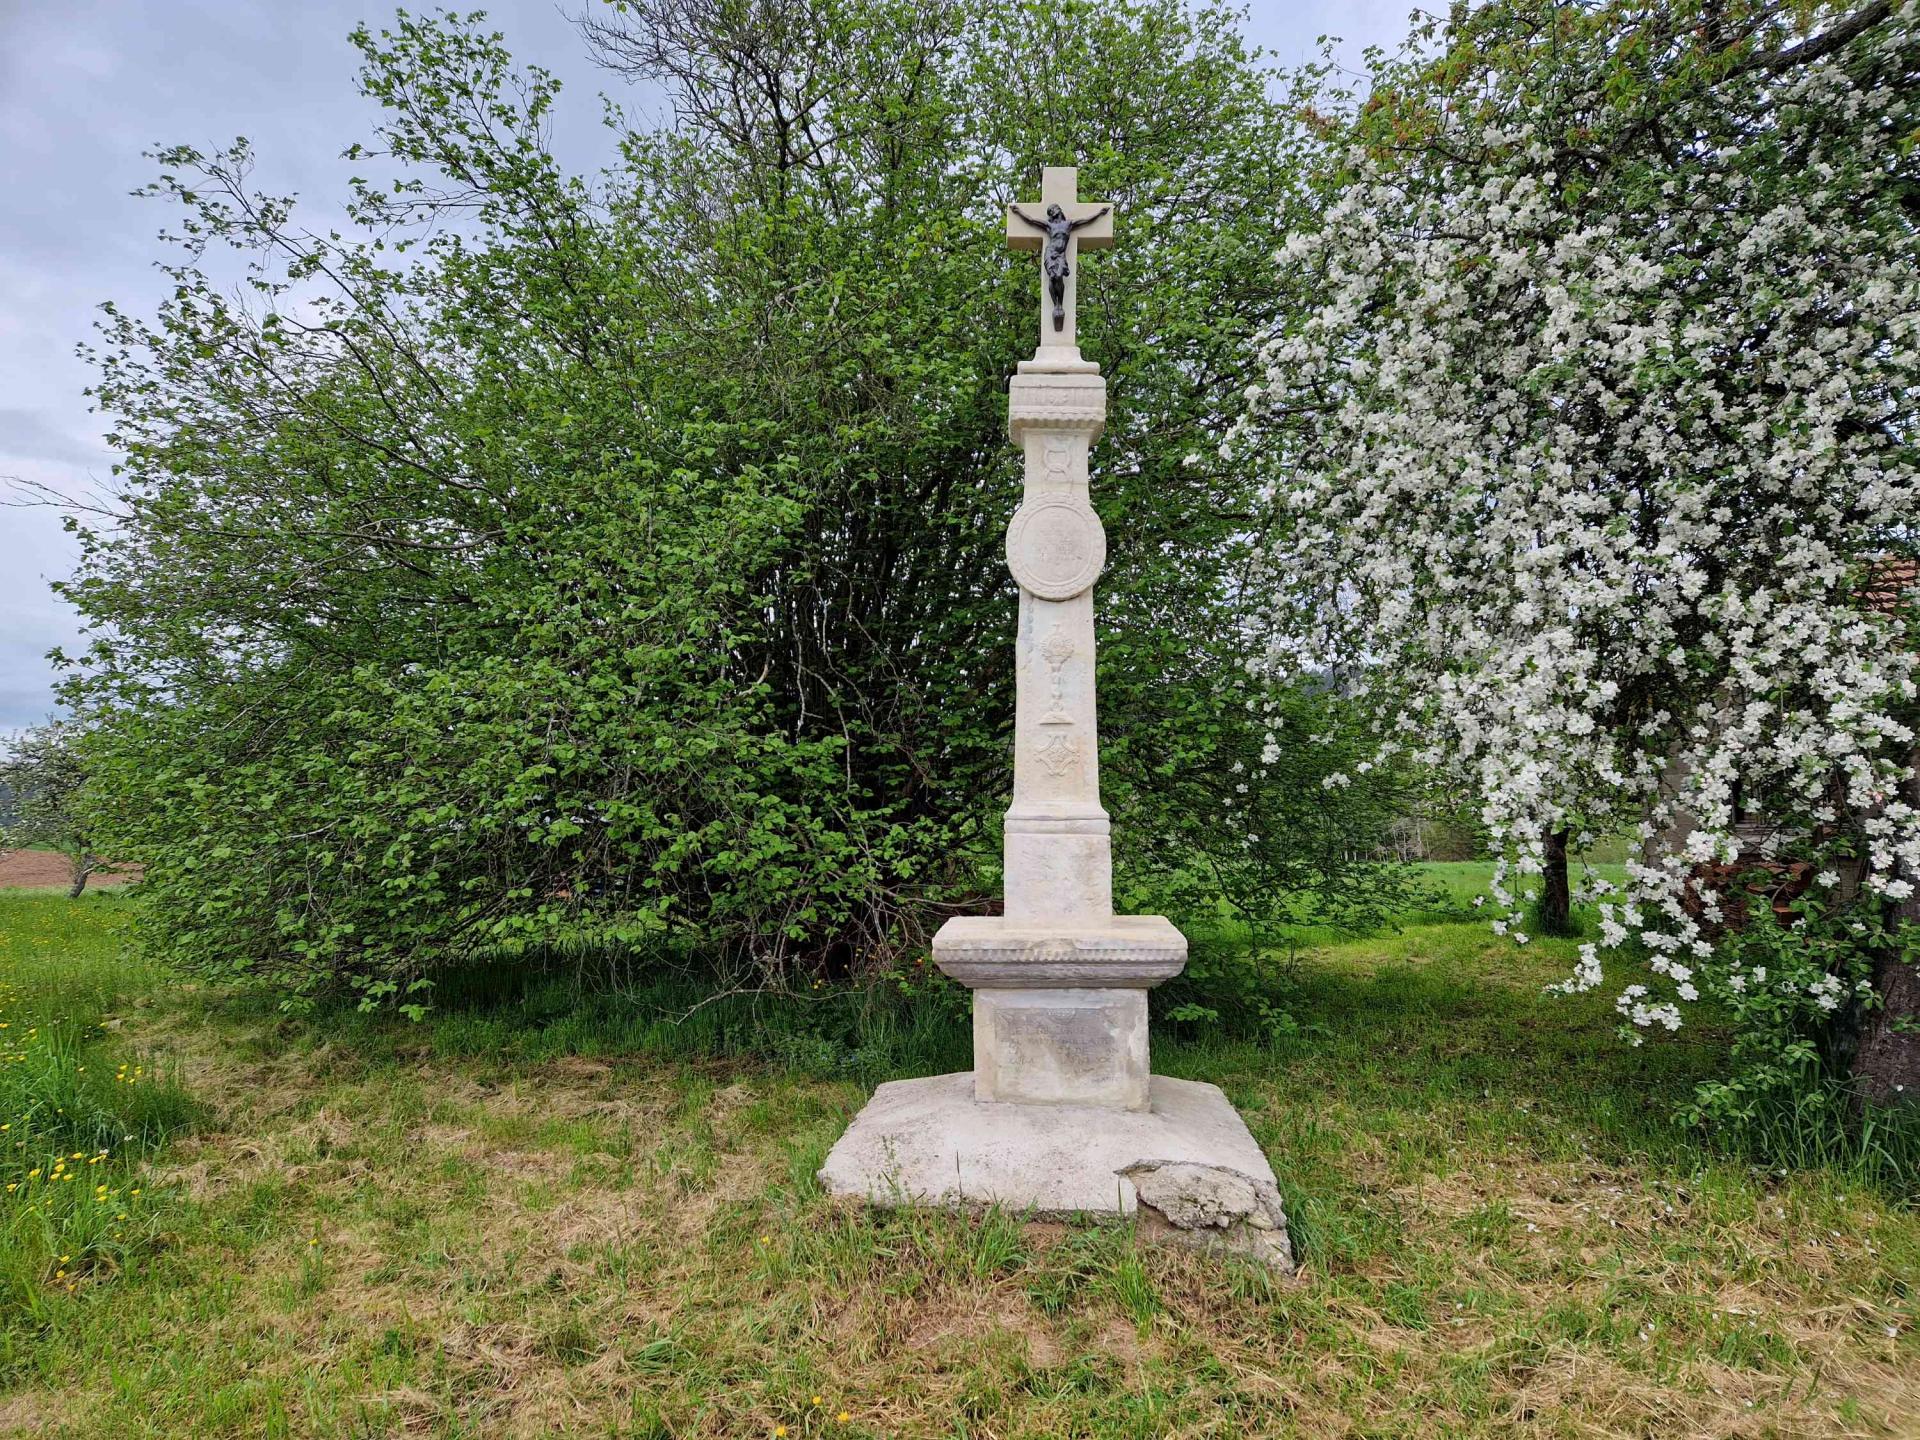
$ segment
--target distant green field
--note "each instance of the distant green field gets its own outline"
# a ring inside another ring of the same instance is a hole
[[[1920,1423],[1920,1215],[1847,1165],[1766,1171],[1704,1149],[1667,1117],[1721,1053],[1707,1033],[1629,1049],[1612,1038],[1607,996],[1546,997],[1573,957],[1568,941],[1516,947],[1472,920],[1429,921],[1309,946],[1277,991],[1299,1028],[1269,1044],[1171,1024],[1156,1036],[1157,1068],[1222,1084],[1280,1175],[1303,1268],[1297,1281],[1138,1242],[1124,1226],[1025,1224],[1018,1215],[873,1214],[830,1207],[812,1174],[877,1077],[967,1062],[965,1018],[936,987],[904,1010],[834,987],[761,1007],[713,1005],[685,1018],[685,989],[578,985],[562,978],[448,988],[426,1023],[333,1014],[294,1022],[261,1001],[172,984],[136,959],[117,898],[0,893],[0,1035],[28,1060],[0,1073],[12,1146],[0,1306],[0,1434],[122,1440],[144,1437],[1047,1437],[1613,1435],[1912,1435]],[[1431,866],[1449,897],[1466,899],[1486,866]]]
[[[1491,861],[1466,861],[1462,862],[1424,862],[1414,868],[1444,891],[1450,902],[1470,907],[1475,897],[1486,894],[1494,867]],[[1593,871],[1601,878],[1616,885],[1624,883],[1627,875],[1622,861],[1602,861],[1589,857]],[[1532,894],[1538,890],[1539,878],[1515,876],[1510,882],[1516,894]],[[1573,881],[1577,888],[1581,878],[1581,865],[1577,860],[1572,868]]]

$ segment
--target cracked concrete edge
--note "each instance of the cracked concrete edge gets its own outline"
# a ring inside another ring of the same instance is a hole
[[[1135,1186],[1137,1226],[1146,1238],[1196,1249],[1239,1254],[1288,1275],[1296,1270],[1282,1198],[1273,1182],[1230,1166],[1189,1161],[1141,1159],[1115,1172]],[[1234,1183],[1222,1187],[1222,1177]]]
[[[1133,1185],[1137,1207],[1132,1213],[1028,1208],[1015,1211],[990,1198],[969,1196],[959,1189],[932,1199],[912,1194],[895,1171],[895,1182],[883,1193],[856,1193],[835,1189],[823,1171],[820,1176],[829,1204],[839,1209],[939,1208],[977,1216],[999,1208],[1025,1222],[1079,1220],[1110,1224],[1131,1223],[1142,1239],[1207,1253],[1228,1254],[1254,1261],[1286,1276],[1297,1272],[1282,1199],[1273,1183],[1233,1167],[1142,1158],[1114,1172],[1116,1179]],[[1139,1180],[1168,1169],[1216,1173],[1243,1182],[1258,1202],[1258,1208],[1241,1210],[1223,1223],[1174,1219],[1167,1210],[1168,1195],[1142,1189]]]

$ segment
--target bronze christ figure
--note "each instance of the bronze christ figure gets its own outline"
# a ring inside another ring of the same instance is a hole
[[[1048,281],[1055,331],[1064,329],[1066,281],[1071,272],[1068,257],[1069,240],[1072,232],[1101,218],[1109,212],[1110,206],[1103,207],[1096,213],[1077,220],[1068,220],[1058,202],[1048,205],[1046,220],[1036,219],[1016,205],[1010,207],[1013,214],[1032,227],[1047,234],[1043,257],[1043,268]]]

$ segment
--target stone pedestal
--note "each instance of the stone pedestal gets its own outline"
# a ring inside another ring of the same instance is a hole
[[[1173,1238],[1229,1245],[1274,1264],[1290,1265],[1284,1219],[1270,1168],[1240,1119],[1216,1087],[1150,1076],[1146,991],[1184,968],[1187,941],[1165,917],[1113,915],[1110,821],[1100,802],[1093,589],[1106,558],[1105,532],[1090,502],[1090,453],[1105,424],[1106,382],[1075,344],[1072,268],[1068,266],[1060,315],[1043,280],[1040,347],[1009,384],[1009,432],[1024,455],[1024,497],[1009,526],[1005,554],[1019,589],[1012,800],[1004,820],[1005,914],[951,919],[933,939],[934,960],[946,974],[974,989],[974,1071],[882,1086],[831,1153],[820,1177],[832,1193],[883,1203],[997,1204],[1040,1213],[1149,1210]],[[1075,202],[1072,169],[1047,170],[1048,221],[1091,243],[1112,235],[1107,211]],[[1041,224],[1028,214],[1009,218],[1009,239],[1024,249]]]
[[[1148,1109],[1147,1005],[1143,990],[1062,988],[979,990],[973,998],[974,1097],[982,1103],[1057,1104],[1140,1111]]]

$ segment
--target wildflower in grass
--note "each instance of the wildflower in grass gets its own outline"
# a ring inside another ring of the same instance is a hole
[[[846,1423],[850,1421],[852,1417],[848,1411],[842,1410],[837,1414],[836,1418],[839,1423]]]

